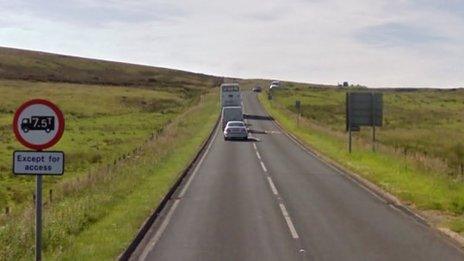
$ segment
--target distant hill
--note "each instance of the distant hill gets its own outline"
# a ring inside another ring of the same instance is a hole
[[[57,54],[0,47],[0,79],[8,79],[55,82],[63,82],[87,84],[121,85],[130,86],[182,87],[187,88],[210,87],[219,85],[223,78],[208,75],[164,68],[155,67],[92,59],[83,58]]]

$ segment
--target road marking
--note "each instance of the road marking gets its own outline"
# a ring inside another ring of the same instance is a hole
[[[334,167],[330,166],[329,167],[336,171],[339,175],[347,179],[348,179],[362,188],[370,194],[376,198],[383,203],[385,204],[389,203],[387,201],[372,190],[354,178],[342,172]]]
[[[298,239],[299,237],[299,236],[288,213],[284,204],[280,203],[279,202],[279,206],[286,222],[291,234],[292,238],[294,239]]]
[[[282,203],[278,203],[282,214],[289,229],[291,235],[293,239],[299,239],[299,236],[284,204]],[[267,174],[266,175],[267,179],[272,192],[276,197],[278,201],[282,202],[282,200],[279,196],[278,190],[277,189],[271,177]],[[261,166],[265,173],[266,171],[267,173],[267,169],[263,161],[262,162],[261,156],[256,145],[256,143],[253,143],[253,147],[260,162]],[[282,133],[280,132],[272,132],[275,133]],[[304,254],[304,249],[303,252]]]
[[[140,256],[139,260],[145,260],[150,251],[153,249],[160,239],[167,226],[168,225],[173,214],[175,210],[180,202],[180,198],[182,198],[186,192],[192,181],[210,150],[217,136],[219,131],[219,126],[217,128],[212,139],[208,145],[204,153],[187,181],[179,194],[179,198],[175,200],[173,204],[169,210],[166,216],[157,230],[153,238],[149,242]]]
[[[327,162],[323,159],[320,158],[320,156],[309,150],[303,145],[295,138],[287,132],[283,132],[290,140],[304,151],[315,158],[321,162],[326,166],[335,171],[335,173],[353,182],[362,188],[377,199],[383,203],[387,204],[388,202],[382,197],[366,186],[348,174],[340,170],[328,162]],[[274,124],[277,128],[282,129],[277,125],[274,121]]]
[[[167,226],[172,216],[180,201],[180,199],[176,199],[170,210],[168,212],[160,227],[159,227],[152,240],[149,242],[148,247],[145,248],[142,254],[139,259],[140,260],[146,260],[147,256],[157,243],[161,237]]]
[[[273,130],[269,131],[265,130],[264,132],[267,134],[282,134],[282,132],[278,131],[271,131]]]
[[[216,138],[218,130],[219,129],[217,129],[212,140],[211,141],[208,145],[207,149],[205,151],[200,160],[193,171],[188,180],[182,189],[179,195],[179,197],[183,197],[185,193],[197,172],[209,151]]]
[[[274,195],[278,195],[278,192],[271,178],[271,177],[268,176],[267,178],[272,191]]]
[[[267,168],[266,167],[262,161],[260,161],[260,163],[262,167],[262,169],[265,171],[263,172],[267,172]]]

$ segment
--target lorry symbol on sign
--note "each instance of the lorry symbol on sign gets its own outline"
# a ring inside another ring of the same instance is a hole
[[[48,133],[53,130],[55,129],[55,117],[53,116],[32,116],[29,118],[23,118],[21,122],[21,129],[26,133],[30,131],[31,130],[37,130],[44,131]]]

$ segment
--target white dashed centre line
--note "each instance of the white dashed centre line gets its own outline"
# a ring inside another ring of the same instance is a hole
[[[267,172],[267,168],[266,167],[262,161],[260,161],[260,163],[264,172]]]
[[[271,177],[268,176],[267,178],[272,191],[274,195],[278,195],[278,192],[271,178]]]
[[[292,236],[292,238],[297,239],[299,238],[299,236],[288,213],[286,209],[284,204],[280,203],[279,204],[280,208],[286,222]]]
[[[265,175],[268,181],[268,182],[273,194],[281,201],[278,196],[279,194],[277,189],[272,179],[267,172],[269,172],[268,171],[263,161],[255,143],[253,143],[253,148],[255,149],[256,155],[258,158],[261,166],[263,170],[266,174]],[[279,203],[279,206],[286,223],[289,229],[291,235],[293,239],[299,239],[299,236],[297,232],[285,206],[283,203]]]

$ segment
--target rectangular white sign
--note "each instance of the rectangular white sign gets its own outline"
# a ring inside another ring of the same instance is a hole
[[[17,175],[62,175],[64,171],[64,153],[59,151],[48,151],[44,152],[38,151],[15,151],[13,155],[13,173]]]

